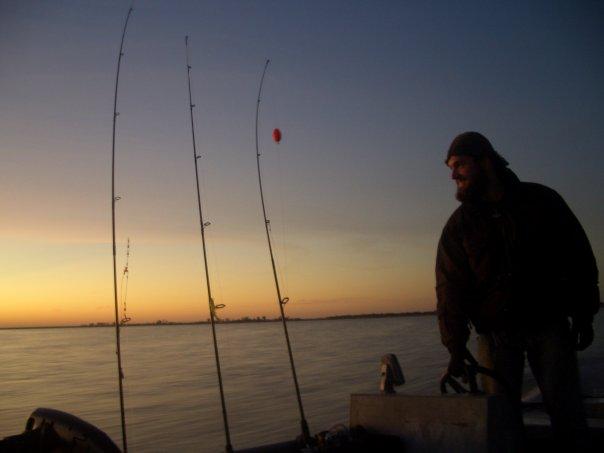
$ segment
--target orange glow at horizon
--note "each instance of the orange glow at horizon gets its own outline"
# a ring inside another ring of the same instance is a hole
[[[75,325],[101,322],[110,323],[114,321],[114,310],[110,245],[74,241],[66,244],[16,241],[4,244],[6,252],[0,261],[9,271],[0,276],[0,327],[59,325]],[[409,270],[402,263],[392,263],[388,266],[372,268],[367,260],[343,260],[336,251],[327,249],[321,256],[312,256],[306,252],[290,252],[292,264],[281,267],[280,278],[284,294],[292,300],[286,307],[286,315],[292,317],[316,317],[349,314],[432,310],[430,279],[409,279]],[[200,248],[197,243],[172,245],[148,243],[138,244],[133,241],[127,304],[132,322],[153,322],[160,320],[183,322],[206,320],[209,315]],[[274,318],[279,316],[274,283],[265,245],[236,241],[221,241],[209,250],[211,281],[214,300],[227,306],[218,313],[221,318],[261,317]],[[118,291],[123,266],[118,257]],[[123,251],[120,244],[118,255]]]

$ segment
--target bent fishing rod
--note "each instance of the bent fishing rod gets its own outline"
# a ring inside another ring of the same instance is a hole
[[[199,181],[198,161],[202,156],[197,154],[193,110],[195,106],[192,101],[191,80],[190,72],[192,68],[189,62],[189,56],[188,35],[185,38],[185,46],[188,88],[190,117],[192,140],[193,158],[194,162],[197,200],[199,216],[205,274],[210,315],[210,319],[217,373],[219,387],[226,444],[225,449],[227,453],[231,453],[232,451],[225,399],[222,378],[215,324],[217,318],[216,314],[216,310],[224,307],[224,303],[216,305],[212,297],[206,249],[205,230],[210,224],[210,222],[204,222],[201,199]]]
[[[121,39],[116,72],[114,100],[112,142],[111,187],[112,225],[113,276],[114,288],[115,323],[116,347],[118,375],[121,421],[122,434],[123,452],[128,453],[124,403],[123,382],[124,376],[122,368],[120,340],[120,322],[118,314],[117,266],[116,255],[116,236],[115,213],[116,202],[120,199],[115,193],[115,158],[116,124],[119,113],[117,111],[117,102],[120,70],[122,58],[124,55],[123,48],[127,27],[133,8],[130,7],[126,16]]]
[[[260,195],[268,246],[271,262],[279,307],[291,368],[297,399],[301,420],[301,426],[303,439],[306,443],[310,438],[309,428],[305,417],[299,385],[286,321],[284,309],[285,304],[289,301],[289,297],[282,297],[276,267],[275,259],[272,246],[270,231],[270,221],[267,217],[267,213],[264,198],[261,174],[259,143],[258,133],[259,117],[259,111],[260,107],[262,90],[265,76],[271,59],[267,59],[265,63],[260,81],[256,106],[255,129],[255,142],[259,185]]]

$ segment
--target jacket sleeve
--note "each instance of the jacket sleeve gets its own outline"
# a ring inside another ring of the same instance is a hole
[[[469,325],[468,308],[471,295],[471,274],[466,254],[463,247],[461,237],[454,213],[443,230],[438,246],[436,261],[436,278],[437,312],[442,343],[451,351],[459,350],[465,346],[469,336]]]
[[[598,312],[600,305],[600,298],[598,282],[598,270],[594,254],[586,234],[577,218],[561,196],[552,190],[554,203],[560,230],[563,259],[566,264],[566,284],[569,289],[569,298],[568,303],[569,309],[568,314],[576,320],[592,323],[594,315]]]

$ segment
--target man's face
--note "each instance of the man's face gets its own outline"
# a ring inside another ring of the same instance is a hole
[[[473,156],[461,155],[457,156],[451,156],[446,164],[452,171],[451,176],[457,186],[456,197],[460,202],[469,201],[474,201],[480,199],[485,193],[487,180],[486,175],[480,164]]]

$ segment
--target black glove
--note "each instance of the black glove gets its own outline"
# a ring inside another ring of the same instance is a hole
[[[575,350],[579,351],[583,351],[592,344],[594,337],[594,332],[592,322],[587,321],[583,321],[573,320],[573,323],[571,331],[571,336],[572,340]]]

